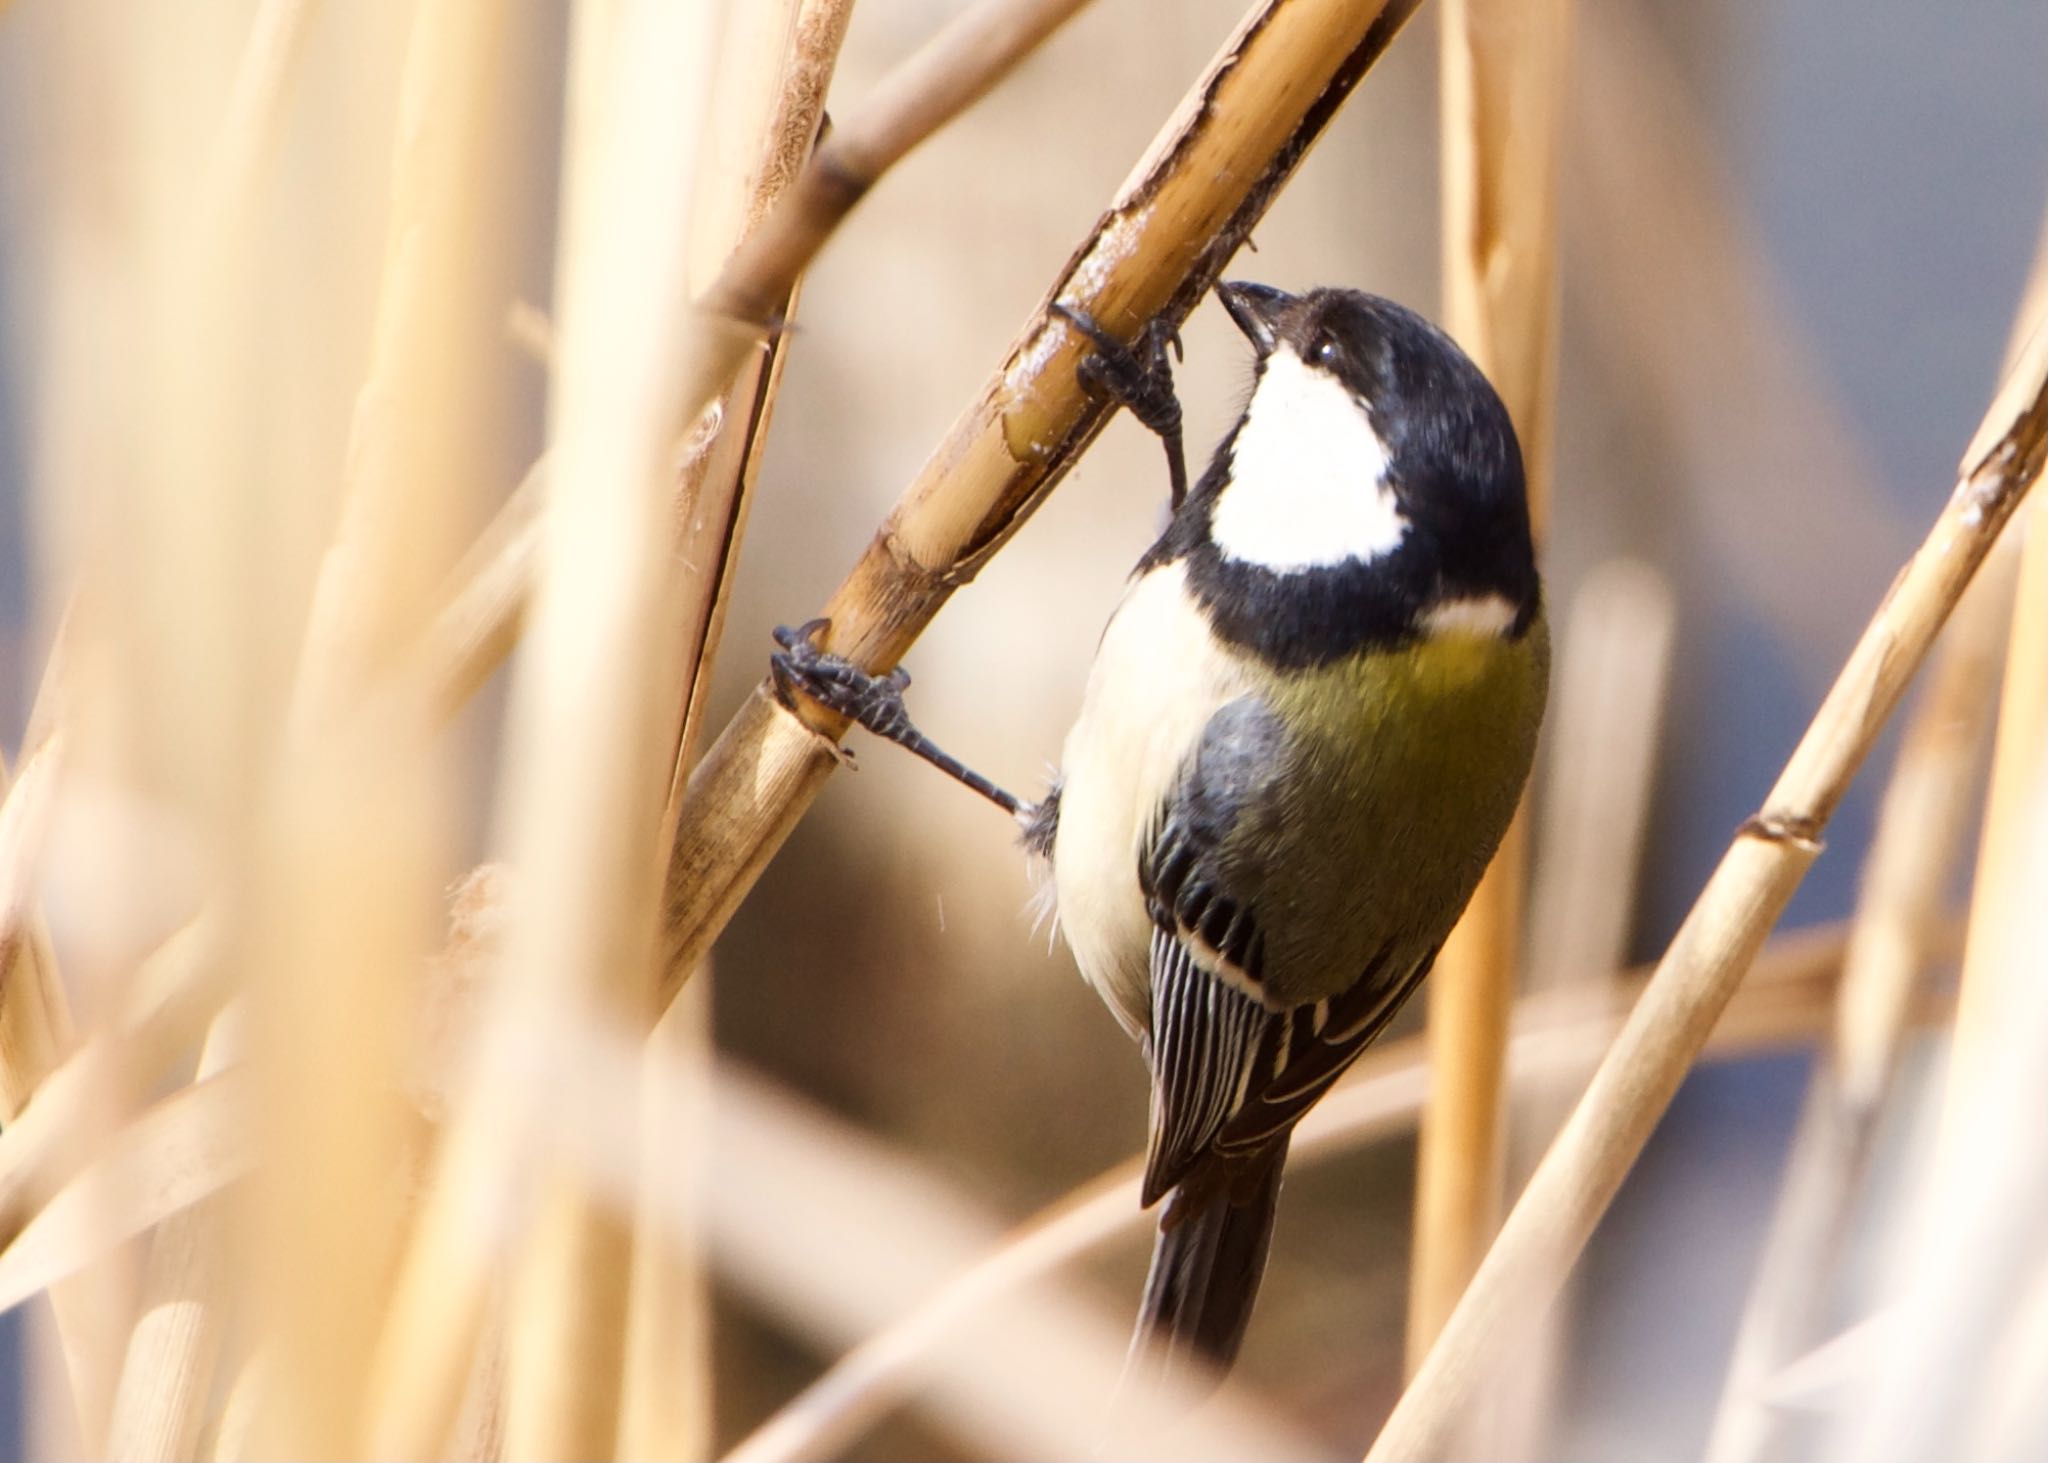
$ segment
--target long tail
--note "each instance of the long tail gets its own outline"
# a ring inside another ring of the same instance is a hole
[[[1285,1135],[1258,1160],[1258,1166],[1188,1207],[1186,1191],[1177,1191],[1163,1209],[1126,1374],[1127,1382],[1151,1383],[1212,1369],[1218,1375],[1234,1361],[1246,1331],[1265,1265],[1287,1147]]]

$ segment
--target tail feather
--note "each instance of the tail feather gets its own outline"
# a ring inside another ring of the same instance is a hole
[[[1210,1370],[1219,1375],[1234,1362],[1245,1334],[1266,1262],[1287,1145],[1285,1137],[1260,1157],[1257,1168],[1189,1203],[1187,1190],[1177,1191],[1164,1209],[1145,1288],[1126,1378],[1153,1383]]]

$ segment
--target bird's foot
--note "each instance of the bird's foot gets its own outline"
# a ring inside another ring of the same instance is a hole
[[[911,678],[900,666],[885,676],[876,676],[820,646],[819,637],[829,628],[830,620],[815,619],[797,627],[779,626],[772,633],[781,650],[770,657],[772,678],[780,701],[793,709],[798,693],[887,739],[899,741],[912,728],[902,695]]]
[[[1182,412],[1173,381],[1172,358],[1183,353],[1177,329],[1164,317],[1156,318],[1146,326],[1135,345],[1125,345],[1085,311],[1058,301],[1050,307],[1053,313],[1068,321],[1090,340],[1095,349],[1081,360],[1076,373],[1088,394],[1124,407],[1151,430],[1162,437],[1177,437],[1181,429]]]

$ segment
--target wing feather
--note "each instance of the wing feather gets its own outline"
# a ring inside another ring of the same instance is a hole
[[[1211,1155],[1232,1162],[1267,1148],[1293,1125],[1378,1034],[1427,971],[1435,951],[1418,960],[1413,945],[1389,940],[1341,994],[1294,1008],[1274,1009],[1261,1000],[1265,945],[1260,906],[1266,868],[1247,854],[1250,828],[1269,831],[1282,805],[1290,762],[1277,716],[1249,696],[1222,707],[1206,726],[1195,755],[1158,812],[1139,862],[1139,881],[1153,925],[1149,951],[1151,1026],[1147,1052],[1153,1071],[1151,1140],[1143,1190],[1147,1205],[1184,1180]]]
[[[1151,1138],[1143,1199],[1148,1204],[1171,1188],[1207,1149],[1240,1104],[1249,1071],[1268,1026],[1279,1019],[1254,1000],[1201,968],[1189,947],[1173,934],[1155,929],[1151,942],[1153,1009],[1152,1045],[1154,1077]]]

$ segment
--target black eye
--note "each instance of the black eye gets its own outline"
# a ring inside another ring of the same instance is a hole
[[[1339,357],[1339,349],[1334,339],[1326,337],[1313,348],[1312,361],[1324,365],[1334,365]]]

